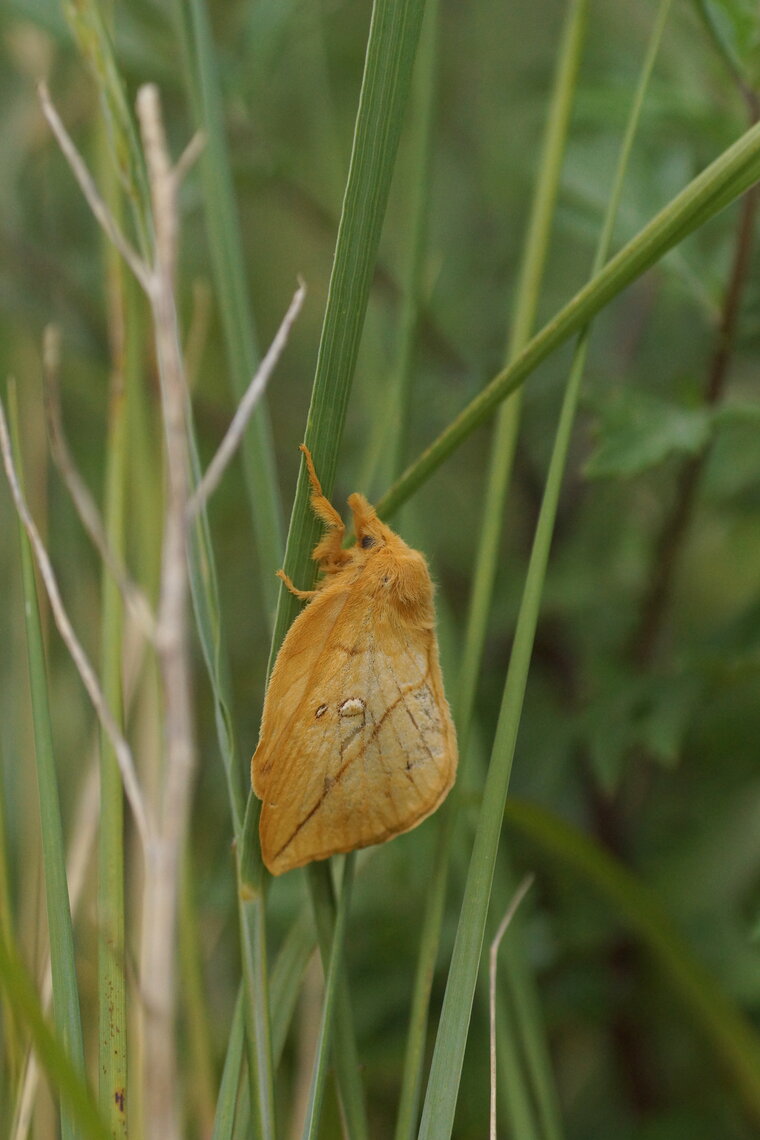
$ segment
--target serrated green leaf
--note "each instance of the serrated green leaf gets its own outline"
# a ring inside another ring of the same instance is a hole
[[[708,408],[684,408],[664,399],[639,391],[626,390],[599,407],[598,445],[584,467],[587,478],[631,477],[658,465],[674,453],[694,455],[700,452],[709,441],[713,419]]]

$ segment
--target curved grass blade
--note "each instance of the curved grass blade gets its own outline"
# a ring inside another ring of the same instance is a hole
[[[541,362],[573,335],[580,332],[599,311],[671,249],[735,200],[760,178],[760,123],[747,131],[665,207],[594,276],[543,329],[532,338],[515,360],[497,374],[425,451],[408,468],[376,505],[381,517],[390,517],[433,472],[506,397],[518,388]]]
[[[17,1020],[29,1030],[37,1055],[61,1101],[62,1107],[61,1118],[67,1121],[71,1136],[79,1140],[110,1140],[110,1133],[100,1115],[83,1075],[70,1059],[68,1048],[63,1046],[47,1025],[34,987],[21,961],[9,943],[0,937],[0,987]]]

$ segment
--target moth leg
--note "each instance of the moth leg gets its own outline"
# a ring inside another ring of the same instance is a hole
[[[347,561],[347,555],[343,548],[343,541],[345,533],[345,526],[340,515],[323,493],[321,485],[316,473],[311,453],[304,443],[299,447],[304,456],[311,488],[311,507],[326,526],[327,531],[313,551],[312,558],[320,563],[324,571],[336,570]]]
[[[301,600],[308,600],[315,596],[318,590],[301,590],[295,586],[290,577],[281,569],[276,572],[276,576],[281,580],[289,591],[295,596]]]

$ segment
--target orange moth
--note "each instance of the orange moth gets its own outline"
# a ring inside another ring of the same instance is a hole
[[[346,526],[322,491],[309,450],[302,444],[311,486],[311,505],[327,529],[312,553],[323,575],[315,590],[299,591],[282,571],[277,572],[289,590],[308,604],[293,622],[279,652],[266,693],[259,742],[252,760],[252,785],[262,804],[260,823],[261,857],[275,876],[315,860],[385,841],[418,825],[442,803],[454,780],[458,759],[455,732],[443,687],[436,636],[432,585],[425,559],[383,523],[361,493],[349,496],[356,541],[349,549],[342,546]]]

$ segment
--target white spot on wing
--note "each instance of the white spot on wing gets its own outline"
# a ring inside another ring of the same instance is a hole
[[[363,715],[365,708],[365,703],[361,698],[353,697],[345,700],[339,705],[338,710],[340,716],[345,717],[349,717]]]

